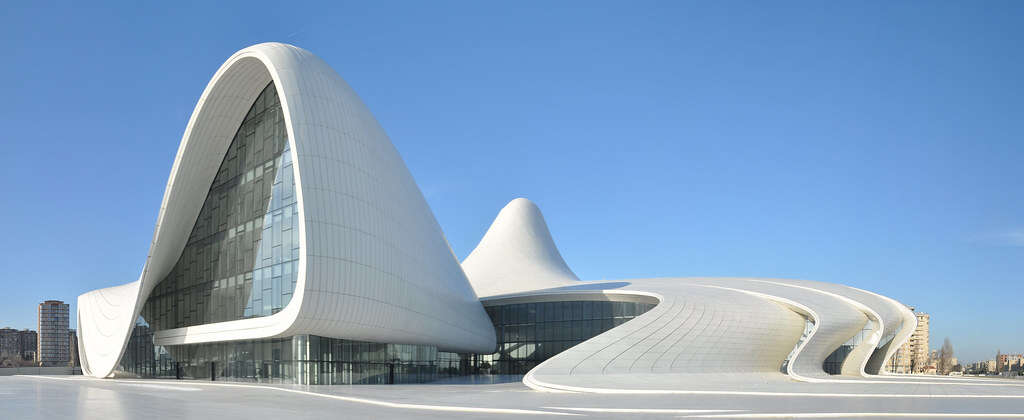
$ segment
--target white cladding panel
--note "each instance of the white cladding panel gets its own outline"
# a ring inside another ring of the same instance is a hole
[[[158,332],[158,344],[177,344],[309,334],[380,342],[436,345],[445,350],[486,353],[494,348],[494,331],[426,202],[392,143],[355,93],[327,64],[307,51],[287,44],[267,43],[246,48],[233,55],[216,73],[201,97],[187,126],[166,188],[149,254],[139,280],[127,285],[93,291],[79,297],[80,352],[86,374],[105,378],[116,367],[142,306],[154,286],[166,276],[179,257],[223,157],[246,112],[261,90],[273,80],[282,104],[295,171],[302,254],[295,294],[288,306],[279,313],[265,317],[201,325]]]
[[[863,369],[882,334],[883,319],[870,307],[837,293],[812,287],[815,282],[746,278],[658,278],[585,282],[572,286],[502,295],[496,299],[507,299],[512,296],[522,303],[537,295],[549,300],[558,295],[575,296],[583,289],[599,289],[604,295],[645,294],[657,297],[660,302],[656,307],[636,318],[554,356],[530,371],[523,380],[533,389],[606,392],[684,389],[709,385],[733,389],[740,383],[747,387],[757,383],[793,380],[804,382],[860,382],[873,376]],[[824,373],[823,363],[831,353],[863,330],[866,336],[847,356],[842,366],[842,376]],[[805,319],[813,320],[814,326],[804,340],[798,341],[804,333]],[[791,359],[786,370],[781,369],[788,355]],[[904,340],[898,337],[894,341],[898,347]]]
[[[830,376],[823,369],[824,362],[830,354],[857,334],[868,324],[869,316],[842,297],[816,289],[789,284],[783,281],[763,279],[725,278],[681,279],[689,283],[714,285],[761,293],[765,295],[778,297],[801,304],[810,310],[818,327],[813,335],[807,340],[798,356],[791,364],[793,374],[809,378]],[[864,357],[847,358],[844,364],[844,368],[848,365],[855,368],[847,371],[857,375],[864,360]]]
[[[304,206],[306,281],[297,320],[283,335],[312,334],[378,342],[438,345],[441,349],[468,352],[487,352],[494,348],[493,328],[449,246],[440,227],[393,144],[353,90],[323,61],[303,50],[278,44],[274,48],[293,58],[281,75],[294,137],[295,164],[302,180],[298,186]]]
[[[884,361],[909,337],[906,308],[891,299],[843,285],[797,280],[745,278],[672,278],[628,280],[616,282],[580,282],[561,258],[539,209],[526,199],[515,199],[504,208],[463,266],[477,293],[486,300],[528,302],[532,299],[549,300],[559,296],[575,298],[586,291],[607,295],[644,294],[657,297],[659,304],[647,313],[554,356],[530,371],[523,382],[538,390],[585,390],[601,383],[612,384],[618,389],[668,388],[715,383],[729,387],[729,383],[795,379],[806,382],[848,381],[878,373],[878,360]],[[825,359],[846,343],[855,344],[842,361],[840,376],[829,375],[824,369]],[[813,326],[805,331],[808,320]]]
[[[632,280],[622,289],[605,290],[605,294],[620,291],[640,291],[657,296],[661,300],[656,307],[636,318],[555,356],[536,368],[536,375],[608,375],[650,373],[673,375],[713,373],[755,373],[778,372],[783,360],[796,344],[804,328],[804,319],[796,313],[771,301],[739,291],[691,284],[675,279]]]
[[[508,203],[500,212],[478,245],[461,264],[478,296],[484,297],[574,284],[579,280],[564,261],[553,240],[547,225],[538,207],[528,199],[518,198]]]

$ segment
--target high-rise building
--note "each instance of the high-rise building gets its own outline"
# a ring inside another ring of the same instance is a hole
[[[54,300],[48,300],[38,305],[38,342],[36,360],[41,366],[66,366],[70,360],[69,325],[69,305],[62,301]]]
[[[909,340],[901,345],[899,349],[890,360],[889,364],[887,366],[888,371],[892,373],[905,374],[912,373],[912,354]]]
[[[921,312],[914,312],[917,324],[909,340],[903,343],[890,359],[886,365],[887,372],[904,374],[917,373],[926,373],[930,365],[929,338],[929,322],[930,318],[929,314]],[[910,311],[915,311],[915,307],[908,307]]]
[[[910,352],[912,373],[925,373],[928,369],[930,356],[929,347],[929,327],[930,315],[923,312],[915,312],[917,319],[917,326],[913,333],[909,342],[909,348]]]

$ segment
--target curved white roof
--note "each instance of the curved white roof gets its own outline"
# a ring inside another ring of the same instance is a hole
[[[508,301],[525,302],[565,298],[580,299],[581,294],[598,293],[608,297],[642,294],[656,297],[660,303],[647,313],[550,358],[529,372],[523,382],[539,390],[622,390],[666,390],[688,385],[701,386],[711,383],[734,388],[737,382],[787,381],[793,379],[806,382],[854,381],[879,373],[878,360],[886,360],[897,347],[909,338],[905,309],[891,299],[843,285],[800,280],[747,278],[681,278],[635,279],[614,282],[578,281],[563,261],[537,206],[525,199],[516,199],[503,209],[483,239],[463,265],[477,293],[492,304]],[[823,370],[826,359],[835,351],[846,344],[854,344],[840,363],[841,376],[830,375]]]
[[[478,245],[463,262],[462,266],[478,296],[484,297],[574,284],[579,280],[563,259],[556,246],[542,214],[537,205],[525,198],[516,198],[507,204],[500,212]]]
[[[282,311],[269,316],[158,331],[153,338],[161,345],[290,336],[304,334],[388,343],[437,345],[442,350],[485,353],[494,349],[495,335],[491,324],[418,187],[391,141],[356,94],[328,64],[304,49],[285,44],[267,43],[247,47],[231,56],[208,83],[188,123],[168,181],[147,260],[137,282],[82,294],[77,301],[82,369],[91,376],[106,377],[116,368],[145,299],[177,262],[223,158],[247,111],[262,90],[273,80],[281,102],[294,170],[299,218],[300,261],[294,297]]]
[[[587,290],[607,296],[641,293],[657,297],[659,304],[646,313],[556,355],[531,370],[523,382],[537,390],[601,392],[654,392],[695,389],[752,390],[766,383],[782,384],[794,381],[815,383],[830,382],[860,383],[876,377],[865,371],[865,365],[876,348],[885,320],[867,306],[837,293],[812,287],[806,282],[751,278],[658,278],[615,281],[584,281],[575,286],[523,292],[487,299],[500,301],[514,295],[518,302],[530,302],[530,296],[550,300],[560,295],[575,296]],[[869,333],[842,361],[842,376],[824,373],[823,363],[830,354],[863,330]],[[805,331],[805,321],[812,322],[811,330]],[[789,362],[783,371],[783,364],[788,356]]]

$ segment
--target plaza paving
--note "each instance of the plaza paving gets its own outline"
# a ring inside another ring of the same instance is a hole
[[[102,380],[76,376],[0,376],[0,411],[3,419],[98,419],[107,420],[152,418],[163,419],[245,419],[490,418],[887,418],[1024,418],[1024,381],[981,379],[911,378],[884,378],[875,384],[845,383],[795,384],[775,392],[739,392],[690,390],[676,393],[554,393],[533,391],[519,382],[496,384],[458,384],[322,386],[261,385],[223,382],[150,380]]]

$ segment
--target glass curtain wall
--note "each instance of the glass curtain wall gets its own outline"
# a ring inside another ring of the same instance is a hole
[[[833,375],[841,374],[843,365],[847,357],[854,348],[859,345],[871,335],[874,329],[878,327],[878,323],[873,320],[868,320],[860,332],[859,332],[829,355],[825,360],[823,364],[823,368],[826,373]]]
[[[522,375],[545,360],[565,350],[643,314],[656,305],[651,303],[594,301],[559,301],[555,302],[524,303],[489,306],[485,308],[493,323],[497,336],[497,351],[489,355],[481,355],[475,359],[481,373],[512,375]]]
[[[168,346],[154,346],[152,330],[140,319],[130,340],[128,348],[120,364],[120,372],[142,377],[221,380],[237,382],[286,383],[317,385],[324,384],[387,384],[428,382],[452,373],[438,370],[438,353],[435,346],[384,344],[303,335],[282,338]]]
[[[297,382],[307,384],[384,384],[429,382],[437,378],[437,350],[434,346],[399,344],[385,344],[326,338],[315,336],[295,336],[292,342],[297,361]]]
[[[174,268],[155,288],[143,308],[142,315],[154,331],[271,315],[281,310],[290,302],[296,284],[299,253],[298,217],[293,168],[283,114],[274,84],[270,83],[257,98],[241,124],[225,155],[199,214],[186,246]]]
[[[119,367],[119,375],[127,373],[135,376],[192,379],[207,379],[246,382],[308,384],[386,384],[427,382],[446,377],[472,375],[522,375],[548,358],[642,314],[656,306],[648,303],[595,301],[560,301],[501,305],[486,307],[497,332],[497,351],[492,354],[460,354],[438,351],[435,346],[374,343],[306,335],[283,338],[166,346],[153,345],[153,328],[140,316]]]
[[[119,370],[130,373],[134,376],[154,378],[177,378],[175,361],[165,347],[154,345],[153,336],[153,331],[148,323],[140,316],[136,322],[125,351],[120,361]]]

